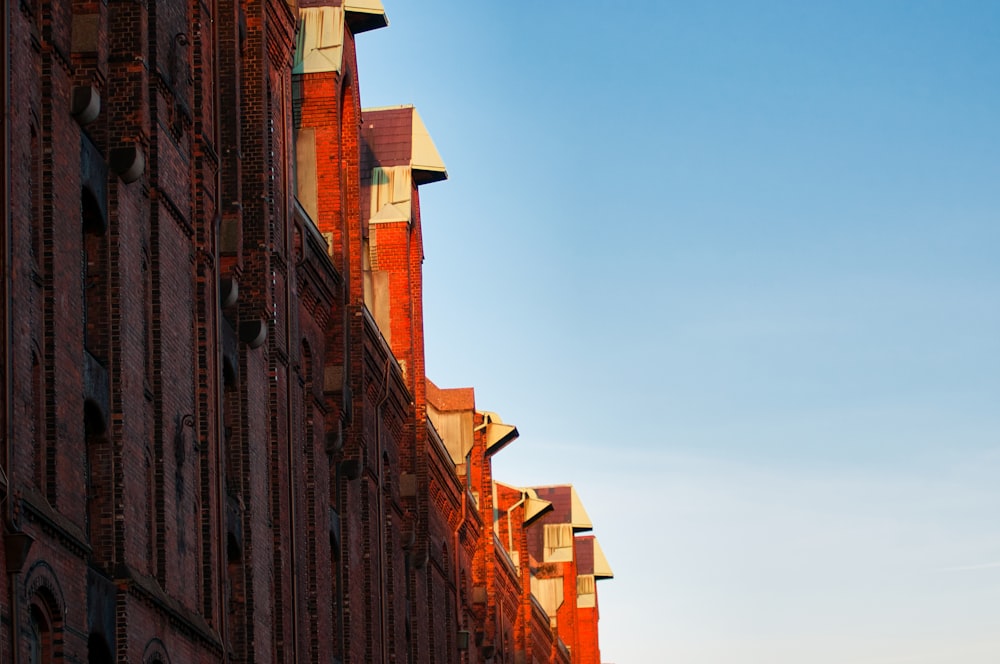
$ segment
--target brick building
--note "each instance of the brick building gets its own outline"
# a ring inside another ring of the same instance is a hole
[[[594,527],[573,485],[535,487],[534,496],[551,504],[552,508],[526,526],[525,548],[531,569],[531,591],[541,604],[549,618],[551,626],[568,649],[573,663],[600,664],[597,591],[596,580],[614,578],[610,566],[596,538],[586,533]]]
[[[389,23],[379,0],[100,0],[19,0],[4,3],[2,175],[2,436],[0,586],[0,661],[22,664],[41,662],[562,662],[587,639],[554,631],[531,592],[536,565],[528,565],[532,527],[560,501],[494,482],[489,458],[518,435],[515,428],[476,408],[472,390],[440,390],[426,379],[423,346],[420,187],[445,179],[448,173],[415,108],[361,109],[357,73],[357,39]],[[596,547],[573,568],[580,576],[600,567]]]

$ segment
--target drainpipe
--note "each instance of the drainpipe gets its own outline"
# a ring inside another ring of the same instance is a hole
[[[336,624],[339,640],[339,652],[335,658],[342,662],[347,659],[347,637],[345,633],[343,612],[344,602],[344,574],[342,560],[344,546],[343,525],[341,521],[338,527],[337,540],[338,548],[335,569],[336,591]],[[337,495],[337,506],[342,509],[347,500],[341,500],[341,496],[346,494],[346,488],[342,493],[342,476],[340,463],[334,463],[334,484]],[[338,508],[338,518],[342,511]]]
[[[3,467],[0,471],[4,484],[2,529],[14,531],[13,482],[13,442],[12,405],[13,389],[11,332],[12,328],[11,279],[12,248],[11,243],[12,224],[10,198],[11,193],[10,124],[11,95],[10,76],[10,18],[12,2],[4,2],[1,45],[3,65],[0,69],[3,116],[2,145],[0,152],[2,163],[0,194],[3,219],[0,237],[0,253],[3,263],[3,274],[0,283],[4,310],[2,324],[3,364],[3,434],[4,442]],[[19,641],[20,631],[19,619],[21,609],[17,590],[19,571],[10,574],[9,583],[11,615],[10,661],[14,664],[20,663]],[[9,535],[4,533],[4,545],[8,544]],[[5,554],[5,563],[9,571],[10,563]]]
[[[385,520],[383,498],[384,464],[382,440],[382,423],[383,409],[389,395],[389,380],[391,357],[386,358],[383,378],[384,392],[376,405],[375,435],[376,441],[377,465],[377,483],[376,504],[378,512],[378,535],[376,539],[379,548],[378,555],[379,564],[378,577],[380,619],[381,657],[383,664],[388,662],[386,622],[386,597],[385,584],[386,572],[385,545]]]
[[[217,154],[215,181],[215,194],[216,206],[214,224],[214,235],[211,239],[213,260],[215,298],[212,319],[217,361],[216,380],[216,476],[215,484],[218,525],[222,552],[217,558],[218,577],[220,581],[228,578],[228,530],[227,525],[228,503],[226,487],[226,439],[223,415],[225,411],[224,352],[220,319],[223,315],[221,293],[221,233],[222,167],[220,90],[221,72],[220,66],[221,50],[219,39],[219,25],[220,21],[218,0],[210,0],[211,22],[210,35],[213,51],[212,77],[213,103],[213,133]],[[222,664],[229,662],[230,641],[227,593],[221,592],[218,604],[220,615],[217,623],[223,645]]]
[[[4,465],[2,469],[4,488],[5,521],[12,523],[13,511],[9,497],[13,487],[10,480],[12,453],[12,437],[13,429],[11,420],[13,387],[11,371],[12,350],[10,337],[12,308],[11,301],[11,266],[12,258],[11,237],[12,227],[10,197],[11,192],[10,175],[10,98],[9,53],[10,21],[11,3],[4,3],[2,42],[2,55],[3,65],[0,74],[2,78],[3,113],[2,150],[2,163],[0,195],[3,218],[0,239],[0,252],[3,262],[3,273],[0,285],[4,309],[2,330],[4,391],[3,396],[3,409]]]
[[[414,367],[417,354],[416,331],[417,327],[416,320],[418,298],[414,297],[413,268],[411,263],[413,238],[415,231],[415,223],[412,217],[413,213],[411,209],[411,219],[408,225],[406,240],[406,267],[407,289],[409,296],[409,316],[410,338],[409,349],[410,353],[409,382],[411,393],[415,398],[417,383],[417,373]],[[419,455],[415,445],[414,448],[414,468],[416,468]]]
[[[228,560],[227,493],[225,489],[226,467],[226,441],[223,415],[225,411],[224,355],[221,327],[219,319],[222,315],[221,301],[219,236],[221,229],[221,216],[217,211],[215,221],[215,236],[212,240],[213,244],[213,266],[215,283],[214,287],[213,330],[216,347],[216,407],[215,411],[216,427],[215,461],[216,465],[215,491],[217,504],[216,515],[222,547],[217,558],[217,571],[220,581],[228,578]],[[229,662],[229,622],[226,596],[224,592],[219,595],[218,605],[220,613],[218,623],[218,627],[223,645],[222,664]],[[216,183],[217,187],[221,184],[221,167],[216,173]],[[213,21],[213,32],[218,21]],[[222,190],[217,188],[217,197]]]
[[[349,285],[351,280],[347,248],[349,244],[347,203],[348,199],[346,191],[348,166],[344,148],[344,124],[345,106],[343,98],[344,88],[342,74],[338,74],[337,143],[337,154],[339,167],[340,227],[342,239],[342,257],[338,267],[343,278],[341,286],[341,316],[342,332],[340,341],[343,361],[341,379],[342,407],[338,417],[342,428],[341,436],[346,436],[344,428],[347,423],[344,413],[349,412],[353,418],[354,396],[350,388],[352,382],[350,350],[352,300]],[[337,563],[337,594],[338,598],[337,625],[340,638],[340,658],[347,662],[349,641],[345,626],[346,622],[343,609],[345,601],[343,552],[345,547],[343,524],[341,522],[340,541],[340,554]],[[338,512],[346,514],[348,488],[343,484],[344,478],[341,472],[341,462],[336,462],[335,467],[335,484],[338,497]]]
[[[298,554],[296,489],[299,485],[295,473],[295,423],[292,416],[294,412],[292,395],[293,387],[292,365],[290,360],[286,376],[286,440],[288,460],[288,494],[291,529],[290,545],[292,560],[292,612],[293,662],[300,662],[300,618],[298,572],[297,558]],[[284,194],[282,201],[284,217],[285,295],[284,311],[285,323],[285,340],[288,358],[293,357],[293,349],[297,343],[292,334],[291,314],[293,307],[292,281],[295,277],[295,261],[291,253],[292,237],[290,219],[294,219],[294,214],[290,214],[288,185],[293,181],[289,172],[288,150],[294,151],[294,141],[288,140],[292,134],[289,125],[290,109],[284,104],[288,101],[283,99],[280,117],[280,138],[287,150],[281,153],[281,187]],[[286,73],[291,81],[291,63],[286,61]]]
[[[296,494],[297,482],[294,459],[296,447],[294,431],[292,395],[292,383],[291,366],[286,373],[286,449],[288,468],[287,496],[290,527],[291,583],[292,606],[291,611],[291,623],[293,662],[299,662],[299,607],[297,551],[297,511]],[[291,288],[290,284],[293,273],[286,271],[286,298],[284,315],[285,319],[285,341],[291,351],[291,325],[290,316]]]
[[[460,531],[464,527],[467,517],[468,489],[463,483],[461,499],[462,507],[462,516],[453,533],[453,545],[455,589],[456,617],[458,621],[458,632],[465,625],[465,614],[463,605],[461,599],[462,595],[461,574],[460,563],[461,559],[459,554],[460,548]],[[467,643],[466,650],[460,656],[462,660],[466,660],[469,645]],[[469,468],[467,465],[466,471],[468,474]]]

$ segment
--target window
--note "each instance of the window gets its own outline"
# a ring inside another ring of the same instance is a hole
[[[93,193],[84,187],[81,197],[81,220],[83,239],[82,274],[84,338],[85,348],[102,364],[107,364],[108,329],[107,254],[106,227],[102,212]]]
[[[30,608],[29,643],[29,649],[28,660],[29,664],[47,664],[54,661],[53,652],[52,625],[47,612],[42,606],[33,602]]]
[[[42,200],[41,196],[42,186],[42,166],[38,130],[36,125],[33,121],[30,128],[30,166],[27,170],[29,177],[29,184],[28,188],[31,208],[30,241],[31,254],[34,260],[36,269],[42,264]]]
[[[84,468],[87,511],[87,532],[92,547],[95,562],[106,565],[110,564],[114,536],[112,527],[113,523],[112,500],[113,479],[111,475],[110,445],[106,435],[105,421],[99,406],[89,400],[84,403],[85,461]]]

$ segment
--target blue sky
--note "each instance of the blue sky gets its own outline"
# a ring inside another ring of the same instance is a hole
[[[497,477],[512,484],[575,483],[617,577],[600,585],[602,658],[615,663],[663,661],[681,664],[995,664],[1000,658],[1000,140],[1000,2],[956,0],[777,2],[458,2],[454,0],[383,0],[392,25],[358,37],[363,105],[416,104],[448,167],[451,180],[423,187],[427,372],[440,387],[475,386],[478,405],[517,425],[522,437],[494,460]]]

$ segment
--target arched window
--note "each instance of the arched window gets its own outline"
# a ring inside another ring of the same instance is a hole
[[[48,447],[45,432],[45,418],[44,379],[40,354],[37,348],[33,348],[31,356],[32,364],[31,370],[32,392],[32,415],[34,455],[35,484],[44,496],[49,500],[50,504],[55,504],[55,456]]]
[[[32,602],[30,609],[29,640],[29,649],[28,660],[29,664],[47,664],[54,662],[53,653],[52,623],[45,608],[38,603]]]
[[[146,527],[146,537],[145,546],[148,566],[146,571],[150,576],[154,576],[158,569],[157,564],[156,529],[157,525],[155,517],[156,512],[155,503],[156,496],[154,471],[148,448],[144,460],[144,466],[146,486],[146,511],[145,515]]]
[[[143,341],[144,374],[145,386],[147,390],[151,389],[153,382],[153,354],[154,350],[153,337],[153,287],[150,255],[147,248],[143,247],[141,255],[141,268],[144,292]]]
[[[228,532],[227,537],[228,617],[233,649],[237,660],[242,660],[245,653],[246,639],[246,588],[241,548],[236,536],[233,532]]]
[[[302,376],[307,386],[311,385],[313,375],[312,366],[312,354],[310,346],[307,340],[303,339],[301,346],[301,362]]]
[[[325,501],[318,504],[316,492],[316,430],[314,424],[313,363],[311,346],[306,339],[302,339],[300,355],[301,387],[302,387],[301,436],[303,453],[305,481],[301,489],[304,494],[306,509],[306,518],[308,523],[323,523],[322,519],[318,518],[318,507],[325,511],[327,509]],[[320,600],[319,580],[316,574],[309,576],[307,586],[307,596],[310,637],[314,644],[320,631],[316,607]],[[318,538],[308,537],[306,541],[306,552],[309,569],[317,570],[322,542]]]
[[[83,188],[81,196],[81,217],[83,252],[81,269],[82,273],[84,332],[84,344],[86,349],[99,361],[103,364],[107,363],[109,308],[107,284],[108,266],[106,224],[100,207],[94,195],[88,188]]]
[[[141,660],[145,664],[170,664],[170,659],[164,643],[158,638],[153,638],[147,645]]]
[[[37,560],[26,570],[22,588],[27,601],[22,610],[26,610],[25,620],[21,621],[20,643],[27,646],[27,658],[21,660],[33,664],[46,664],[64,661],[64,616],[61,609],[65,606],[64,596],[58,581],[51,567],[43,560]]]
[[[86,400],[84,404],[85,460],[84,466],[87,512],[86,518],[87,532],[92,548],[94,560],[99,564],[110,565],[113,546],[112,481],[110,447],[106,434],[106,423],[100,407],[92,401]]]
[[[29,177],[29,185],[28,190],[31,208],[30,241],[31,254],[37,270],[42,262],[42,201],[41,197],[42,183],[42,167],[39,134],[36,123],[32,121],[30,128],[30,152],[29,156],[30,164],[27,170]]]

